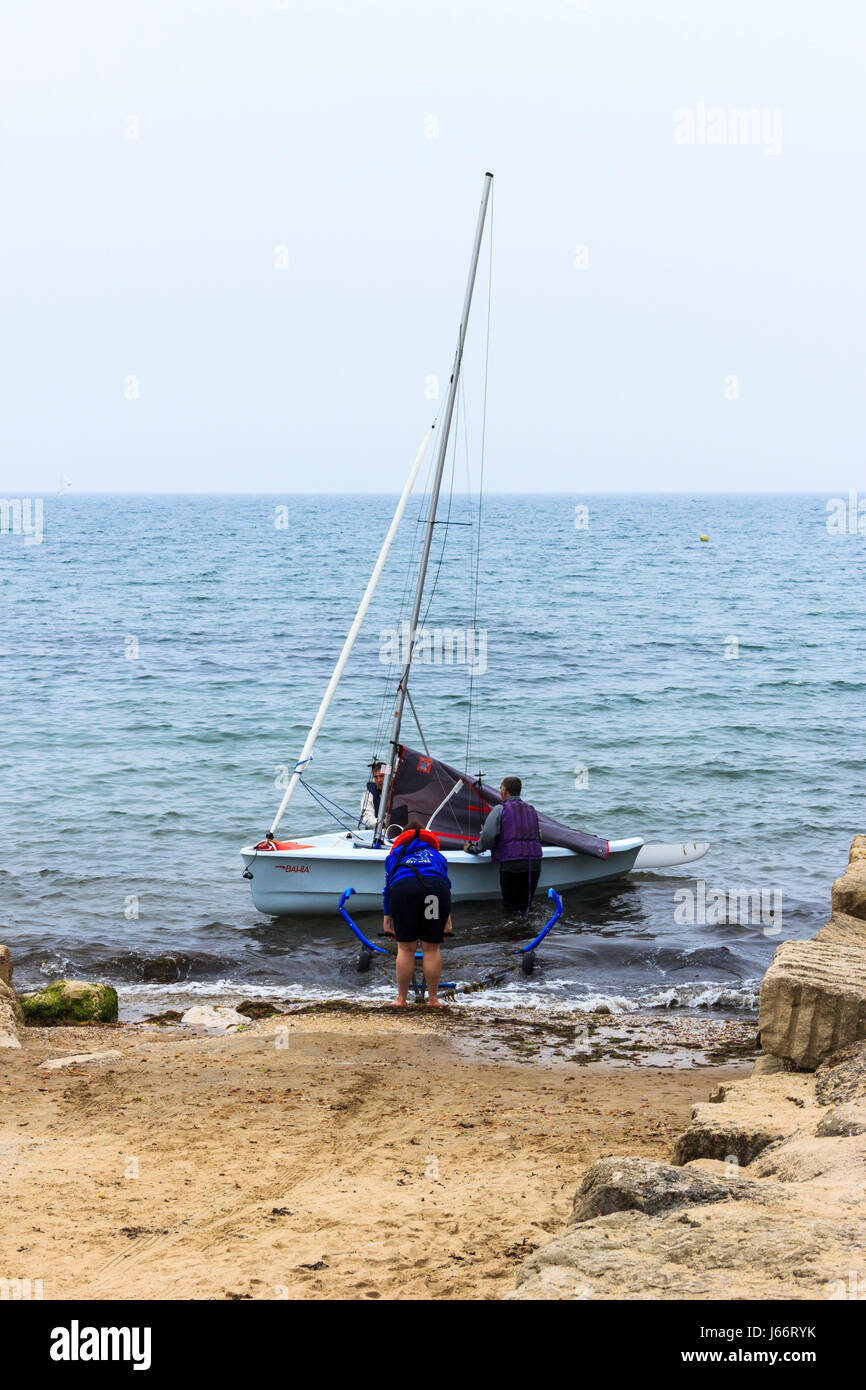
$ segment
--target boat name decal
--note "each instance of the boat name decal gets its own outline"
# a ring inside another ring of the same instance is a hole
[[[274,866],[285,872],[292,873],[309,873],[309,866],[305,865],[287,865],[279,864]]]

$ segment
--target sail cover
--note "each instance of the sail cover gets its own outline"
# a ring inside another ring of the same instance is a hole
[[[488,785],[468,779],[455,768],[406,746],[401,746],[397,770],[392,783],[390,811],[385,824],[405,826],[410,818],[417,817],[448,846],[448,841],[477,841],[485,818],[492,807],[500,803],[501,797]],[[609,842],[605,839],[573,829],[538,811],[542,845],[558,846],[603,859],[609,856]]]

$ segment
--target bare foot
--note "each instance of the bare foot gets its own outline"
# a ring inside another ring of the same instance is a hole
[[[392,1007],[407,1007],[407,1000],[398,998],[393,1002]]]
[[[431,999],[427,1002],[429,1007],[445,1008],[449,1007],[441,1001],[437,998],[438,999]]]

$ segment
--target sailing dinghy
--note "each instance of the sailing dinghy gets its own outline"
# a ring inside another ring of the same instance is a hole
[[[265,839],[240,850],[256,909],[273,917],[336,913],[343,894],[352,887],[356,911],[380,911],[385,860],[391,843],[413,817],[420,819],[438,838],[448,864],[454,903],[499,898],[499,866],[488,853],[469,853],[463,846],[476,843],[486,814],[501,800],[497,792],[480,779],[401,742],[402,711],[409,694],[409,677],[420,631],[419,622],[475,281],[493,177],[485,176],[452,374],[442,416],[405,659],[396,692],[384,778],[374,830],[347,826],[336,832],[278,840],[275,835],[299,782],[312,791],[305,779],[315,743],[371,601],[435,430],[428,430],[406,482],[374,569],[281,803]],[[636,870],[675,867],[700,859],[709,847],[704,841],[646,845],[641,837],[610,840],[574,829],[539,812],[543,853],[539,892],[554,889],[560,893]]]

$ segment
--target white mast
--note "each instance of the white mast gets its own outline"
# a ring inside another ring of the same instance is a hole
[[[398,687],[392,726],[390,752],[379,804],[374,844],[381,843],[384,823],[395,769],[403,710],[408,689],[408,682],[421,607],[424,587],[453,412],[483,232],[493,175],[487,171],[484,177],[483,189],[460,325],[457,346],[446,403],[431,496],[430,505],[411,621],[411,636],[407,658]]]
[[[396,510],[352,625],[348,633],[316,716],[268,834],[268,839],[273,837],[290,801],[296,786],[311,759],[313,747],[371,601],[392,543],[403,515],[433,433],[432,425],[425,435],[403,490]]]

